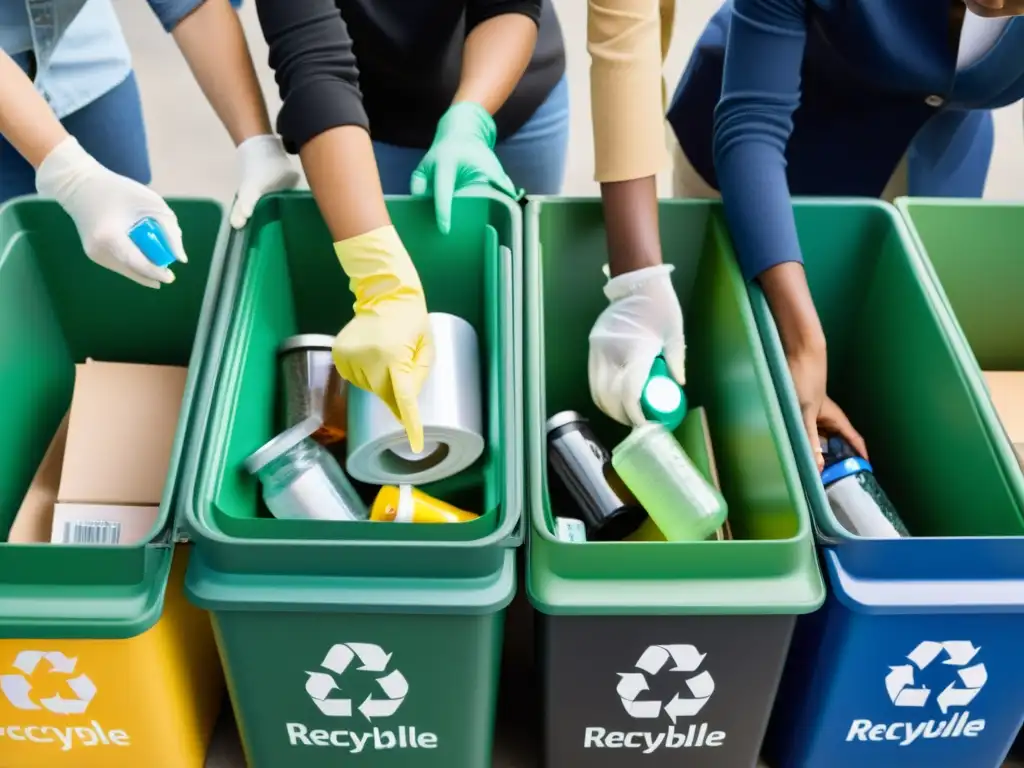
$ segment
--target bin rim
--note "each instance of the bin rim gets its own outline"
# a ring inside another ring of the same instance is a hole
[[[1024,575],[1019,574],[1014,578],[982,578],[978,577],[958,578],[883,578],[856,575],[845,561],[854,548],[842,546],[823,548],[822,553],[828,580],[836,599],[849,610],[862,614],[885,615],[929,614],[1024,613]],[[999,542],[1000,538],[992,538],[991,543]],[[956,539],[945,539],[950,543]]]
[[[421,578],[315,576],[267,574],[232,574],[207,565],[201,551],[197,550],[192,555],[186,575],[185,591],[192,603],[201,608],[215,613],[232,611],[289,613],[304,612],[331,613],[395,613],[441,615],[484,615],[502,611],[510,604],[516,593],[515,550],[505,550],[500,567],[488,574],[466,577]]]
[[[918,198],[902,196],[894,201],[912,244],[928,277],[938,310],[937,316],[947,336],[958,341],[952,351],[958,362],[972,396],[972,402],[991,444],[997,452],[1002,478],[1014,491],[1017,500],[1024,500],[1024,474],[1015,452],[996,412],[979,364],[931,260],[923,240],[914,222],[912,208],[918,207],[997,208],[1016,208],[1024,211],[1024,205],[1007,201],[989,201],[974,199],[924,197]],[[1024,507],[1018,502],[1018,513],[1024,521]]]
[[[197,482],[182,503],[181,515],[191,542],[253,550],[281,546],[311,550],[332,550],[342,552],[349,548],[413,550],[425,547],[436,550],[464,551],[468,549],[506,548],[515,549],[522,541],[521,519],[523,510],[521,473],[506,472],[510,502],[503,518],[491,533],[477,539],[463,541],[453,540],[426,541],[406,540],[328,540],[269,538],[244,538],[232,536],[214,527],[208,516],[199,513],[201,483]],[[226,244],[225,277],[216,320],[217,336],[224,341],[217,347],[215,362],[210,366],[215,378],[214,389],[221,384],[222,363],[226,350],[228,333],[241,284],[240,278],[253,229],[248,226],[231,232]],[[485,185],[476,185],[457,193],[456,197],[486,199],[506,207],[512,221],[513,247],[517,245],[522,252],[521,208],[515,201]],[[253,219],[260,208],[288,198],[313,198],[310,190],[288,190],[264,196],[257,205]],[[518,309],[521,298],[514,295],[511,310],[513,317],[512,342],[516,352],[521,346],[520,333],[516,333],[516,320],[522,317]],[[511,423],[521,424],[521,387],[515,390]],[[385,195],[385,202],[424,199],[414,195]],[[202,430],[207,433],[213,403],[204,415]],[[513,362],[512,376],[519,376]]]
[[[172,466],[161,499],[159,517],[143,540],[135,544],[93,548],[101,553],[109,551],[133,555],[140,580],[123,585],[118,599],[128,605],[142,605],[131,617],[122,612],[111,613],[100,619],[69,616],[50,618],[12,614],[15,605],[25,599],[50,602],[53,591],[69,587],[75,601],[81,601],[110,590],[109,585],[46,585],[46,593],[23,598],[8,599],[0,594],[0,639],[27,638],[126,639],[139,636],[155,626],[161,617],[177,539],[178,503],[184,485],[190,483],[186,470],[188,440],[193,434],[198,416],[208,404],[212,391],[201,388],[208,365],[209,328],[219,300],[224,259],[219,255],[230,228],[224,203],[211,197],[171,196],[165,198],[172,209],[181,204],[200,204],[216,210],[220,218],[188,363],[188,372],[183,402],[189,403],[189,411],[179,415],[172,452]],[[0,204],[0,218],[10,209],[27,203],[53,206],[55,210],[63,210],[54,199],[31,194],[14,197]],[[37,549],[62,549],[76,545],[53,544],[46,542],[15,544],[0,541],[0,549],[30,551]],[[5,262],[7,249],[0,253],[0,267]]]
[[[549,615],[793,615],[815,612],[825,601],[825,587],[811,540],[810,513],[797,511],[798,527],[793,536],[770,541],[791,547],[789,562],[784,572],[760,578],[722,576],[704,579],[685,576],[655,580],[581,578],[557,573],[546,554],[542,566],[537,551],[537,539],[547,548],[578,545],[561,542],[546,526],[545,510],[550,504],[544,493],[544,483],[530,478],[546,478],[544,440],[529,426],[525,431],[528,482],[525,497],[529,512],[526,583],[529,599],[536,610]],[[739,303],[750,330],[749,339],[755,350],[754,359],[759,372],[757,384],[776,429],[772,430],[788,491],[796,507],[806,503],[781,412],[772,387],[767,361],[744,293]],[[527,308],[525,336],[531,340],[524,354],[526,388],[531,394],[526,403],[526,421],[545,424],[543,375],[544,347],[539,308]],[[546,202],[596,204],[600,198],[584,197],[532,196],[525,207],[524,293],[542,294],[538,228],[541,209]],[[742,588],[743,597],[733,601],[692,600],[687,585],[712,585],[735,592]],[[584,580],[587,585],[606,584],[618,597],[614,603],[589,599],[576,585]],[[767,540],[738,540],[726,542],[686,542],[683,546],[704,547],[727,545],[739,550],[765,546]],[[586,547],[648,547],[681,546],[672,542],[588,542]],[[677,207],[721,209],[721,201],[680,199],[663,201]],[[535,584],[534,571],[541,566],[557,588],[539,591]],[[781,596],[779,600],[765,604],[765,593]],[[732,266],[736,279],[742,282],[737,266]],[[774,584],[774,591],[765,588]]]

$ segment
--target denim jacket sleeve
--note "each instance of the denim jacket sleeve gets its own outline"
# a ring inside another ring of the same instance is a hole
[[[168,34],[187,16],[203,4],[206,0],[147,0],[151,8]],[[301,0],[294,0],[300,3]]]

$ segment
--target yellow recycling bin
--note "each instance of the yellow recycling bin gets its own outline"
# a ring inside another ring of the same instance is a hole
[[[223,678],[208,615],[184,599],[182,590],[189,548],[179,544],[172,559],[161,618],[150,628],[135,637],[116,639],[0,639],[0,768],[200,768],[223,700]],[[89,597],[82,598],[81,613],[89,614]]]
[[[177,506],[192,490],[203,431],[196,425],[209,406],[217,367],[212,361],[215,318],[226,252],[218,243],[231,232],[220,204],[211,200],[168,200],[181,226],[189,263],[176,268],[176,282],[157,291],[145,289],[87,260],[73,222],[55,202],[32,197],[0,205],[0,405],[0,609],[0,768],[201,768],[223,696],[224,683],[208,617],[185,601],[182,590],[190,549],[172,544]],[[136,543],[89,540],[73,544],[39,543],[40,535],[10,537],[41,464],[72,402],[77,364],[89,360],[187,367],[188,372],[159,511],[152,532]]]

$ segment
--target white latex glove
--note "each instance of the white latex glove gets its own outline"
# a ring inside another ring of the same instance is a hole
[[[147,287],[154,288],[174,281],[174,275],[169,268],[156,266],[133,244],[128,235],[129,230],[143,218],[149,217],[155,220],[162,229],[177,261],[187,262],[181,232],[176,216],[161,197],[149,188],[133,180],[115,173],[104,167],[83,149],[75,138],[69,136],[50,152],[37,169],[36,186],[40,195],[55,198],[74,221],[87,256],[96,263]]]
[[[589,336],[589,352],[588,371],[591,395],[595,403],[606,415],[627,426],[644,424],[646,420],[641,409],[640,398],[655,359],[659,355],[664,355],[670,373],[680,385],[685,384],[685,348],[682,311],[671,282],[672,265],[658,265],[623,274],[609,280],[603,290],[611,303],[598,318]]]
[[[299,174],[293,167],[278,135],[258,135],[245,140],[236,149],[239,171],[239,184],[235,201],[230,216],[231,227],[239,229],[245,225],[262,196],[269,193],[293,188],[299,180]]]

